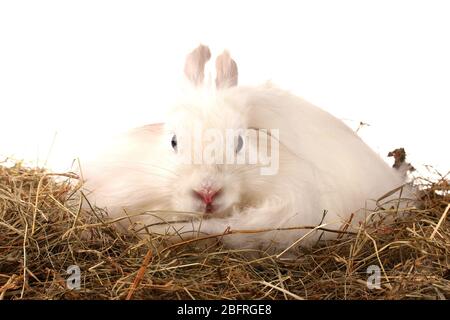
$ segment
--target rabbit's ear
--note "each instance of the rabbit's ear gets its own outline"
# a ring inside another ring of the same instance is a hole
[[[207,46],[200,44],[197,48],[187,55],[185,63],[184,72],[187,78],[193,85],[197,86],[201,85],[204,79],[204,70],[206,62],[210,59],[211,55],[210,50]]]
[[[227,88],[229,87],[236,86],[238,82],[238,71],[236,62],[233,59],[232,60],[228,51],[224,51],[222,54],[217,57],[216,62],[216,85],[217,89]]]

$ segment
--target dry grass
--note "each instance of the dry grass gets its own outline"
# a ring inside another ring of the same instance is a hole
[[[74,183],[76,176],[72,174],[51,175],[40,169],[32,169],[16,164],[12,166],[0,165],[0,299],[254,299],[450,299],[450,227],[449,220],[450,186],[445,178],[424,186],[421,209],[411,208],[403,216],[381,226],[375,222],[362,226],[357,235],[344,235],[337,239],[309,250],[299,249],[297,259],[279,259],[275,256],[261,253],[258,258],[251,258],[243,251],[226,249],[220,245],[220,236],[213,244],[200,246],[194,241],[163,249],[164,239],[155,235],[147,239],[122,234],[105,221],[104,213],[97,209],[87,212],[80,208],[80,192]],[[69,290],[66,285],[66,269],[73,264],[81,268],[81,290]],[[369,289],[367,285],[367,268],[371,265],[381,266],[381,289]],[[379,210],[379,216],[396,215],[395,210]]]

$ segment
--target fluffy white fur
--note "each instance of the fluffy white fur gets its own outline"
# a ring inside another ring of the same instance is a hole
[[[305,226],[315,226],[326,222],[326,228],[339,229],[352,213],[361,212],[360,221],[366,210],[375,207],[374,200],[404,183],[404,177],[389,166],[362,141],[356,134],[337,118],[298,97],[269,85],[257,87],[237,87],[216,91],[194,89],[172,111],[165,125],[151,125],[136,129],[119,139],[115,145],[94,161],[83,164],[82,168],[90,200],[97,206],[106,207],[113,218],[128,215],[133,217],[120,222],[126,228],[132,221],[136,227],[144,225],[157,232],[178,232],[183,236],[197,234],[198,229],[207,234],[221,234],[228,228],[232,230],[251,230]],[[180,153],[175,153],[171,146],[171,138],[175,133],[181,142],[181,134],[188,132],[198,124],[205,128],[218,128],[222,130],[233,128],[274,128],[280,130],[280,161],[278,175],[260,176],[259,165],[188,165],[180,163]],[[226,244],[238,248],[273,247],[281,250],[289,246],[311,230],[277,231],[249,234],[233,234],[223,238]],[[192,196],[192,190],[205,181],[223,190],[216,200],[219,210],[210,214],[203,214],[200,200]],[[322,239],[334,237],[334,233],[312,232],[300,242],[301,246],[311,244],[322,234]],[[192,220],[188,222],[176,223],[171,227],[158,223],[164,221]],[[324,211],[328,212],[322,222]]]

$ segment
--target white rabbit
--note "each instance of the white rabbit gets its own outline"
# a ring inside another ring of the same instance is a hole
[[[237,66],[226,51],[216,59],[217,76],[215,89],[202,87],[204,66],[210,57],[209,49],[201,45],[187,57],[185,72],[187,77],[194,85],[191,90],[170,112],[167,122],[135,129],[117,141],[115,146],[93,162],[82,164],[86,190],[91,191],[89,198],[94,205],[107,208],[110,216],[114,218],[129,215],[129,219],[121,220],[122,225],[126,227],[132,222],[147,226],[147,231],[179,233],[181,237],[195,234],[220,234],[226,231],[270,229],[325,225],[325,228],[338,230],[354,214],[375,207],[374,200],[391,190],[403,185],[404,177],[388,165],[342,122],[328,113],[298,97],[269,85],[254,87],[237,86]],[[320,237],[326,239],[334,237],[337,233],[297,229],[233,234],[222,237],[226,244],[238,248],[265,248],[270,246],[282,250],[297,242],[301,245],[310,245]],[[258,157],[257,163],[252,164],[247,159],[245,164],[231,163],[191,163],[211,149],[235,152],[235,156],[248,154],[255,150]],[[252,132],[259,133],[269,139],[274,174],[263,174],[262,168],[269,169],[269,165],[260,160],[265,154],[260,141],[254,136],[248,136]],[[228,132],[238,132],[222,145],[216,139],[212,146],[205,134],[212,129],[226,136]],[[188,142],[197,143],[197,148],[188,148]],[[179,221],[170,227],[162,222]]]

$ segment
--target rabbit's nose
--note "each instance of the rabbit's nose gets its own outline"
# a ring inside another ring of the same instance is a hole
[[[206,188],[198,190],[193,190],[195,196],[203,201],[207,206],[212,204],[214,200],[215,197],[219,194],[221,190],[219,189],[215,190],[210,188]]]

